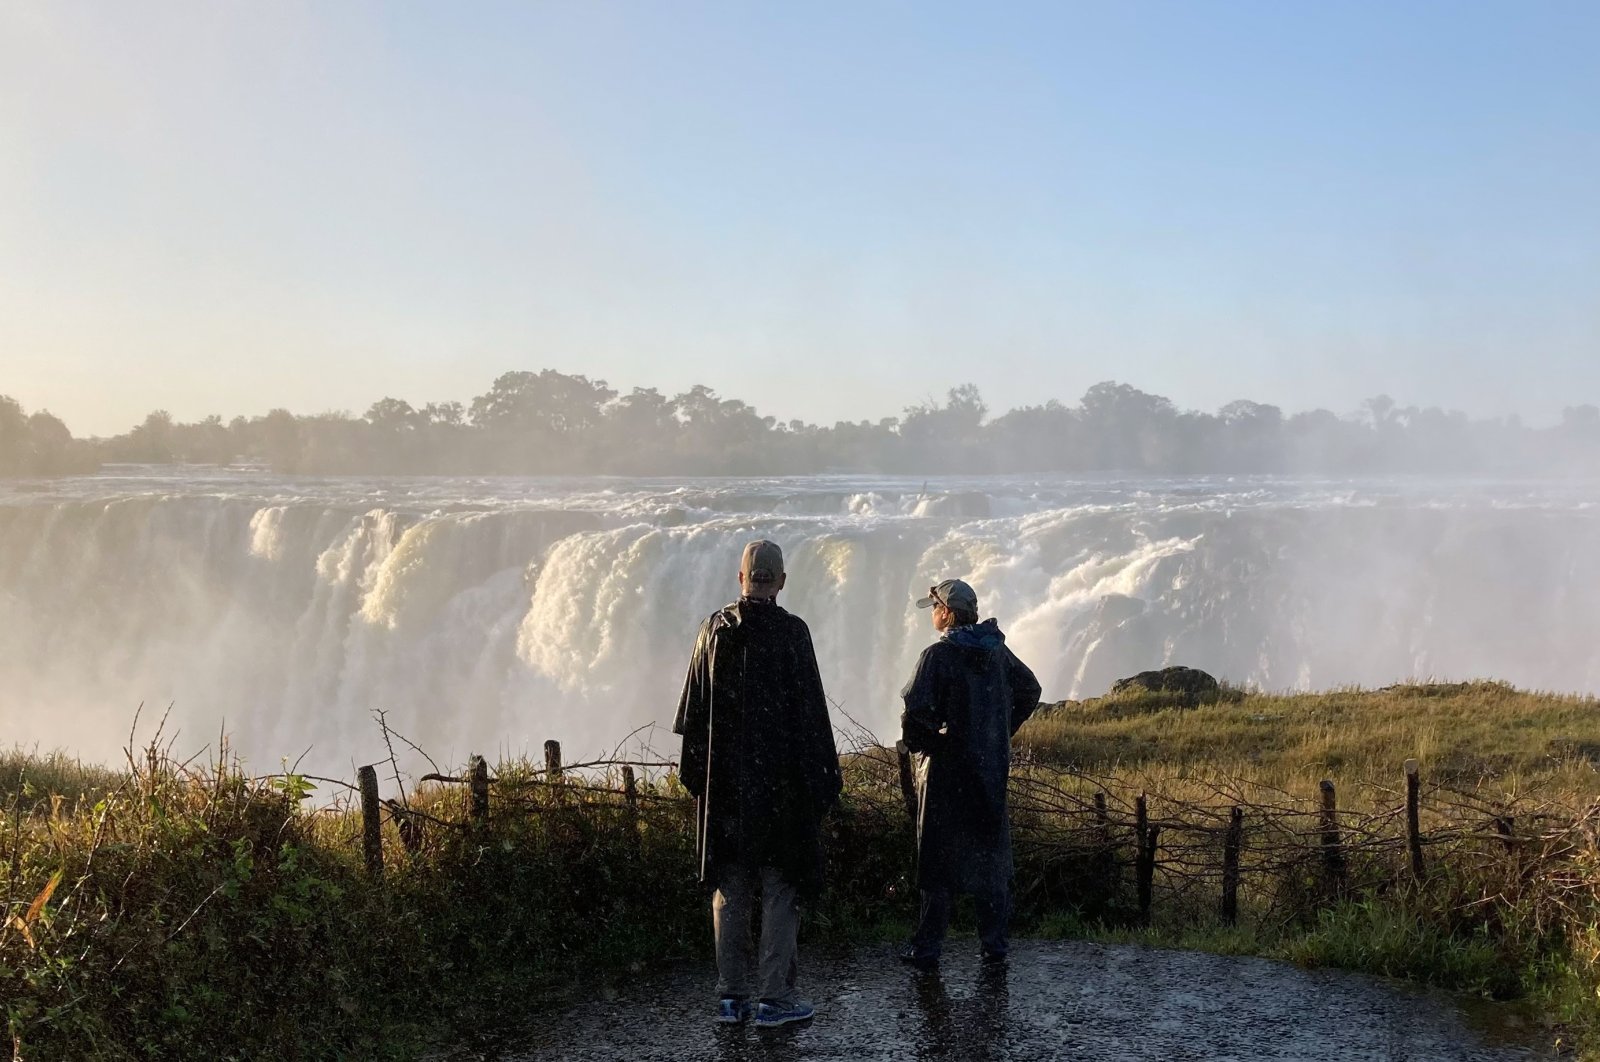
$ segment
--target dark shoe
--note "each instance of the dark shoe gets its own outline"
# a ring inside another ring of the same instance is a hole
[[[755,1014],[755,1023],[758,1028],[773,1028],[795,1022],[805,1021],[813,1017],[815,1013],[814,1007],[809,1003],[797,1001],[792,1003],[771,1003],[763,1001],[757,1006]]]
[[[938,965],[938,956],[928,954],[918,949],[913,943],[907,942],[899,947],[896,954],[900,961],[920,971],[927,972],[936,969]]]
[[[741,1024],[751,1018],[755,1012],[755,1005],[749,1000],[736,997],[724,997],[719,1002],[716,1018],[716,1022],[720,1024]]]
[[[981,952],[980,960],[983,965],[997,967],[1004,966],[1008,960],[1008,956],[1007,952],[1001,951],[991,951],[985,950]]]

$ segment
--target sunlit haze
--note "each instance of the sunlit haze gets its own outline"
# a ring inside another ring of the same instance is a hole
[[[673,393],[700,382],[785,420],[878,419],[970,380],[997,411],[1051,397],[1074,402],[1093,382],[1114,377],[1201,410],[1238,398],[1347,412],[1372,395],[1553,423],[1567,404],[1600,400],[1600,11],[1594,4],[1039,4],[1030,6],[597,4],[45,4],[0,2],[0,392],[64,418],[77,434],[117,434],[160,407],[177,417],[364,409],[377,397],[465,401],[505,370],[550,368]]]

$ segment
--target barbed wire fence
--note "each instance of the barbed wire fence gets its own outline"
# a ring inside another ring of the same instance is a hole
[[[1470,905],[1518,904],[1537,886],[1536,929],[1595,897],[1600,802],[1578,808],[1569,798],[1535,789],[1517,793],[1426,780],[1416,760],[1406,760],[1393,785],[1370,780],[1339,787],[1324,779],[1314,800],[1256,780],[1219,777],[1183,779],[1181,795],[1172,780],[1093,772],[1046,762],[1024,748],[1014,761],[1009,794],[1019,907],[1040,911],[1071,909],[1108,921],[1145,926],[1158,916],[1173,923],[1239,922],[1242,903],[1257,919],[1287,924],[1340,899],[1384,894],[1448,876],[1464,884],[1458,902]],[[545,742],[543,767],[516,763],[492,776],[483,757],[474,755],[462,773],[429,772],[408,798],[377,800],[375,765],[360,769],[368,868],[382,874],[384,823],[390,824],[406,853],[419,851],[432,833],[480,830],[492,816],[587,816],[592,828],[644,833],[694,830],[696,803],[677,780],[675,760],[639,740],[634,756],[621,751],[638,730],[608,756],[565,763],[558,741]],[[845,713],[849,726],[836,729],[847,793],[840,813],[857,843],[895,839],[904,847],[916,818],[916,759],[903,748],[887,746]]]

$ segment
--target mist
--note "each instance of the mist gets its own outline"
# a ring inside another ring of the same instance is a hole
[[[900,688],[932,631],[912,601],[939,578],[966,577],[1054,700],[1099,696],[1120,676],[1172,663],[1201,667],[1230,682],[1272,690],[1483,677],[1554,690],[1600,692],[1600,498],[1590,482],[1374,477],[1071,475],[897,477],[865,474],[764,478],[287,477],[264,471],[172,467],[110,469],[104,475],[16,482],[0,489],[0,706],[9,739],[114,760],[141,702],[147,727],[171,705],[168,733],[190,752],[229,732],[235,750],[262,768],[286,757],[333,776],[386,756],[373,711],[445,764],[474,752],[535,751],[550,737],[576,752],[606,752],[637,729],[663,747],[696,627],[705,614],[736,596],[737,554],[750,537],[770,537],[786,548],[790,580],[781,600],[810,623],[836,720],[893,735]]]

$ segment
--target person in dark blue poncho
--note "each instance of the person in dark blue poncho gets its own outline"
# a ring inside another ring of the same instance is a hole
[[[918,925],[899,957],[916,966],[930,969],[939,959],[955,896],[969,892],[975,899],[982,959],[1002,963],[1006,955],[1012,857],[1007,801],[1011,738],[1039,704],[1040,686],[1030,669],[1011,652],[994,618],[979,623],[977,595],[970,585],[960,580],[947,580],[931,588],[917,607],[933,608],[932,623],[941,638],[924,650],[904,691],[903,742],[918,757],[917,878],[922,898]]]

